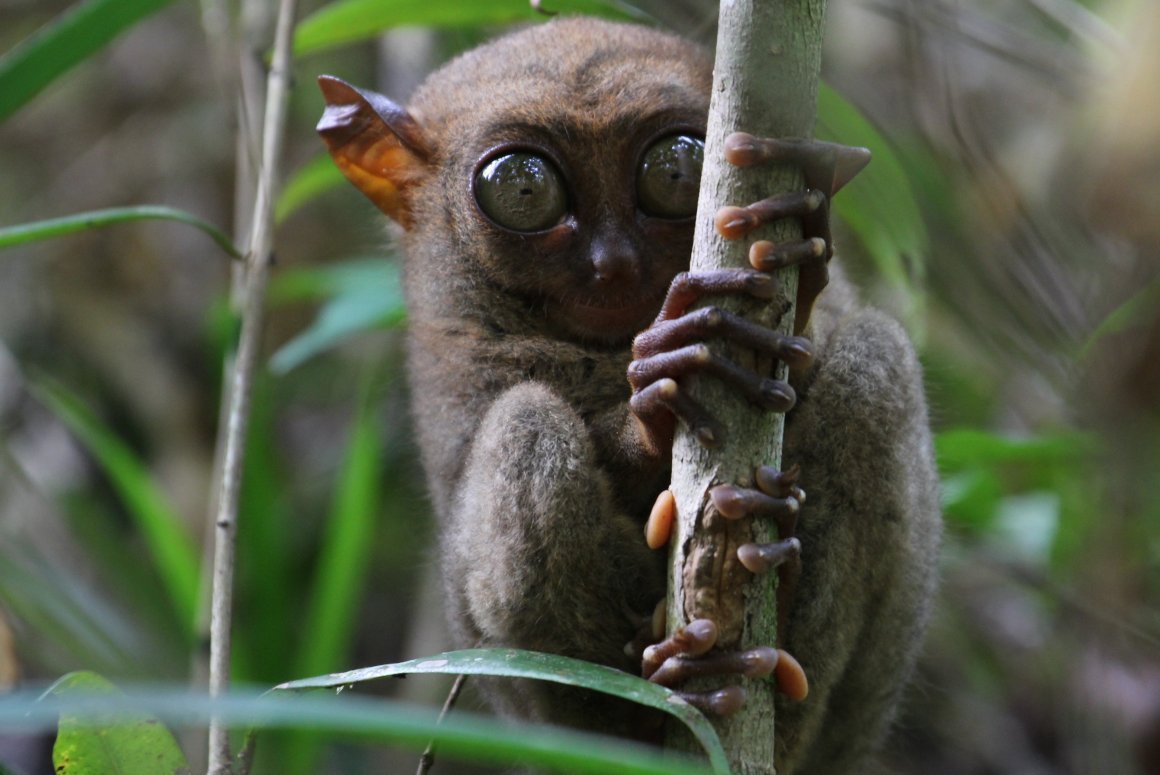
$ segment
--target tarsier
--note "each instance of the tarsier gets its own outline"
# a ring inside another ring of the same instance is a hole
[[[788,411],[784,455],[794,474],[761,468],[754,488],[723,486],[712,495],[720,510],[735,518],[778,519],[800,540],[800,567],[779,645],[799,661],[810,681],[807,699],[778,701],[777,772],[840,773],[857,767],[882,738],[913,665],[933,596],[939,525],[936,485],[920,369],[900,326],[860,304],[830,258],[827,200],[840,182],[833,145],[736,138],[732,163],[752,164],[770,156],[801,165],[813,189],[726,212],[720,226],[738,237],[770,218],[800,217],[806,236],[799,242],[753,249],[753,269],[688,273],[712,69],[707,53],[686,41],[651,29],[584,19],[563,19],[526,29],[468,52],[429,77],[407,108],[327,76],[319,79],[328,104],[319,130],[344,174],[401,226],[409,320],[409,369],[419,441],[441,532],[442,571],[454,639],[459,646],[508,646],[559,653],[641,673],[640,653],[629,648],[664,594],[663,553],[648,548],[641,534],[655,498],[668,487],[674,426],[684,422],[707,443],[728,443],[728,430],[680,387],[691,378],[720,380],[768,411]],[[640,736],[648,726],[626,703],[538,682],[486,683],[485,696],[502,714]],[[678,688],[695,668],[777,671],[771,653],[719,654],[711,622],[697,622],[659,652],[682,651],[652,676]],[[728,295],[768,298],[778,290],[769,271],[799,263],[798,337],[786,337],[712,308],[713,299]],[[790,386],[703,353],[710,338],[757,348],[792,365]],[[736,698],[718,693],[688,697],[710,711],[728,710]],[[758,570],[777,548],[748,545],[745,565]]]

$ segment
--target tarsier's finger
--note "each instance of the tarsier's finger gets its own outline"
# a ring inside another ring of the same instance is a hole
[[[684,345],[711,339],[726,340],[778,359],[793,368],[804,368],[812,361],[813,347],[804,337],[788,336],[752,322],[731,312],[715,307],[704,307],[676,319],[660,322],[637,336],[633,344],[633,354],[636,359],[673,350]]]
[[[807,676],[799,662],[790,654],[784,650],[778,649],[778,660],[774,672],[778,690],[794,701],[804,700],[808,695],[809,689]]]
[[[750,263],[754,268],[764,272],[770,272],[791,266],[798,266],[807,262],[821,260],[827,255],[828,247],[826,240],[820,237],[813,237],[809,239],[778,244],[765,240],[756,241],[751,245],[748,256]]]
[[[785,471],[781,471],[771,466],[759,466],[755,473],[755,480],[759,489],[769,495],[782,498],[792,496],[796,498],[800,504],[805,502],[806,494],[798,485],[801,474],[801,467],[796,463]]]
[[[649,676],[649,680],[664,686],[673,687],[693,678],[715,676],[735,675],[751,678],[765,678],[774,672],[778,658],[778,653],[775,649],[767,647],[760,647],[749,650],[722,652],[694,658],[684,655],[677,655],[668,658]]]
[[[720,716],[729,715],[740,709],[746,701],[746,694],[743,688],[736,686],[730,686],[713,692],[704,693],[684,692],[676,692],[680,697],[704,712]],[[807,678],[799,662],[787,652],[779,649],[777,653],[776,665],[773,671],[777,690],[795,701],[803,701],[808,695],[809,690]]]
[[[772,299],[778,294],[779,283],[771,275],[743,269],[702,272],[683,272],[674,277],[656,321],[672,320],[683,315],[690,306],[705,296],[720,295],[745,294],[760,299]]]
[[[659,412],[666,411],[684,421],[692,433],[703,446],[710,448],[718,446],[724,441],[726,435],[725,430],[700,404],[687,396],[672,378],[663,378],[646,386],[630,398],[630,408],[636,416],[646,423],[656,418]]]
[[[715,623],[707,619],[697,619],[678,629],[666,639],[646,649],[642,661],[642,676],[651,679],[654,673],[670,658],[679,655],[698,657],[709,651],[716,643],[718,631]]]
[[[802,168],[808,185],[818,187],[831,196],[843,187],[868,165],[872,155],[868,149],[800,138],[759,138],[744,132],[736,132],[727,137],[724,144],[725,157],[728,162],[740,167],[747,167],[763,163],[790,163]]]
[[[800,557],[801,544],[798,538],[792,536],[783,540],[767,544],[747,543],[738,548],[737,555],[740,562],[749,571],[756,574],[762,574],[781,566]]]
[[[666,489],[660,493],[651,510],[645,529],[646,543],[650,549],[657,549],[666,545],[669,541],[676,513],[675,498],[671,490]]]
[[[720,208],[715,215],[714,224],[718,233],[727,239],[741,239],[762,225],[789,217],[809,218],[814,213],[823,211],[826,201],[824,193],[817,189],[808,189],[773,196],[744,207],[728,206]]]
[[[711,374],[734,388],[749,401],[772,411],[784,412],[792,408],[796,400],[795,392],[786,382],[760,376],[715,353],[706,344],[693,344],[671,351],[663,352],[632,361],[627,371],[629,381],[634,388],[654,383],[663,378],[673,378],[695,373]]]

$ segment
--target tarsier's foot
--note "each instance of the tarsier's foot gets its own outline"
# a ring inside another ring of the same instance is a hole
[[[740,675],[749,678],[762,678],[773,674],[779,691],[798,701],[808,694],[808,683],[800,664],[784,650],[763,647],[742,651],[713,651],[718,636],[716,624],[706,619],[697,619],[644,650],[642,657],[642,674],[652,681],[671,688],[695,677]],[[798,485],[799,472],[796,466],[786,473],[764,465],[756,471],[756,489],[724,484],[712,489],[710,495],[718,512],[727,519],[760,517],[773,519],[778,526],[779,541],[769,544],[745,544],[738,548],[738,559],[754,574],[780,568],[779,611],[788,610],[799,568],[800,542],[793,535],[800,506],[806,495]],[[737,686],[729,686],[716,691],[704,693],[680,692],[682,697],[700,709],[721,715],[734,712],[745,702],[744,690]],[[646,538],[650,547],[657,548],[667,543],[671,533],[674,505],[672,493],[666,490],[659,496],[646,527]],[[653,638],[662,638],[663,616],[653,616]]]
[[[802,700],[808,693],[808,683],[800,664],[784,650],[764,647],[741,651],[712,651],[718,636],[716,624],[707,619],[698,619],[675,631],[671,636],[645,649],[642,661],[642,675],[651,681],[670,688],[678,687],[694,677],[739,676],[750,678],[765,678],[773,674],[779,691],[796,700]],[[747,698],[743,687],[734,685],[707,692],[677,691],[678,695],[700,710],[718,715],[728,715],[739,710]]]

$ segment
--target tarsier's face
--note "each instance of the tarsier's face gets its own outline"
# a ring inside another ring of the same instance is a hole
[[[415,116],[434,137],[436,174],[446,212],[452,213],[452,227],[487,278],[527,303],[529,315],[543,315],[561,337],[613,344],[625,342],[652,322],[674,275],[687,268],[703,158],[703,135],[708,96],[708,73],[690,46],[674,47],[672,38],[658,36],[656,47],[641,48],[641,41],[580,41],[559,33],[559,25],[546,25],[499,42],[499,47],[452,63],[429,81],[414,102]],[[561,41],[550,63],[543,63],[543,48],[554,35]],[[535,53],[536,62],[521,59]]]
[[[499,145],[480,160],[470,182],[476,209],[499,246],[516,261],[500,268],[516,287],[529,293],[529,302],[541,302],[549,318],[565,332],[584,339],[620,341],[644,329],[655,315],[669,281],[687,263],[703,158],[703,140],[695,128],[662,126],[659,137],[634,138],[631,147],[616,149],[615,171],[619,181],[606,173],[595,175],[564,143]],[[535,257],[538,267],[529,267],[520,254]]]

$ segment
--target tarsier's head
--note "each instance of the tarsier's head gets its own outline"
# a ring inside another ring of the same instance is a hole
[[[500,39],[457,58],[428,78],[405,111],[384,97],[324,76],[320,81],[328,106],[318,128],[346,177],[404,229],[408,254],[453,256],[459,272],[480,273],[480,279],[527,303],[529,315],[541,315],[564,336],[610,343],[624,341],[647,326],[658,309],[671,278],[688,265],[699,184],[712,63],[702,51],[678,38],[645,28],[584,19],[565,19],[543,24]]]

